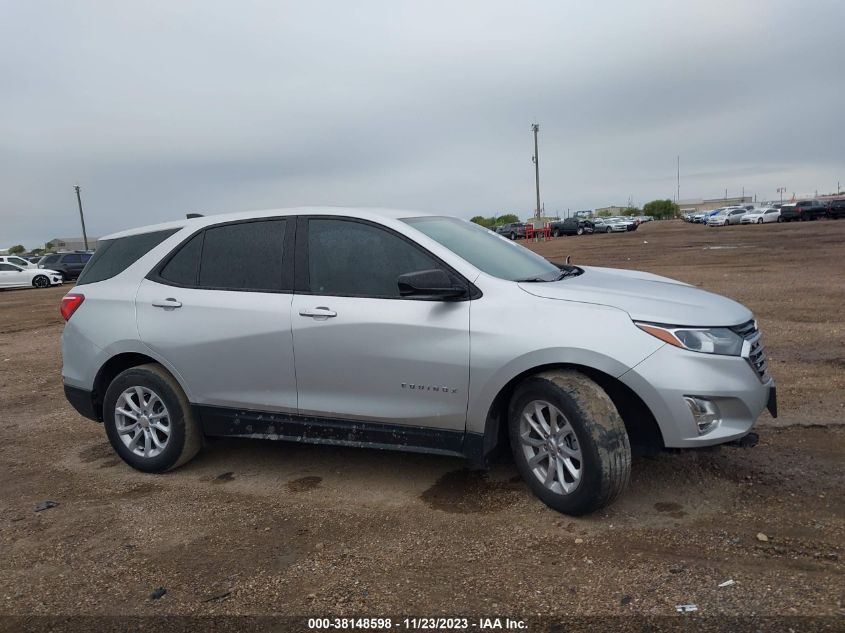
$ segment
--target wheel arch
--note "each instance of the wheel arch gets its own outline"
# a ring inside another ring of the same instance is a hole
[[[91,395],[96,416],[98,420],[103,421],[103,402],[106,390],[117,375],[130,368],[151,363],[159,365],[171,375],[184,392],[184,385],[178,375],[164,362],[146,353],[134,351],[124,351],[110,356],[100,367],[97,372],[94,381]]]
[[[493,399],[488,410],[483,432],[476,440],[468,456],[480,466],[487,466],[491,457],[509,444],[507,428],[507,410],[515,388],[525,379],[540,373],[552,370],[575,370],[585,375],[595,382],[608,394],[623,419],[633,454],[652,454],[664,448],[664,440],[656,418],[640,396],[617,378],[597,368],[577,363],[563,363],[540,364],[525,370],[514,376],[501,388]]]

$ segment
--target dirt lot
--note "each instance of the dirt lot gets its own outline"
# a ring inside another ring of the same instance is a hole
[[[753,309],[763,329],[780,395],[781,419],[760,418],[760,443],[754,450],[729,447],[701,452],[672,453],[634,461],[631,487],[617,504],[593,516],[575,519],[550,511],[532,496],[506,460],[486,475],[467,472],[458,459],[374,451],[250,441],[216,441],[188,466],[167,475],[151,476],[132,471],[114,456],[101,427],[76,415],[61,392],[58,301],[67,288],[0,292],[0,601],[0,613],[30,616],[41,614],[119,614],[504,615],[675,614],[675,604],[696,603],[702,615],[824,615],[841,627],[845,613],[845,499],[845,324],[845,222],[822,222],[712,229],[678,222],[652,223],[633,233],[561,238],[535,247],[553,260],[571,254],[575,263],[636,268],[669,275],[737,299]],[[34,506],[48,498],[61,505],[39,513]],[[167,590],[159,600],[149,596],[158,586]]]

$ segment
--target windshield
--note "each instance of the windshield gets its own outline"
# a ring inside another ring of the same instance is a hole
[[[535,253],[476,224],[450,217],[416,217],[402,220],[450,250],[466,261],[485,273],[498,278],[513,281],[549,281],[557,279],[561,276],[561,269]]]

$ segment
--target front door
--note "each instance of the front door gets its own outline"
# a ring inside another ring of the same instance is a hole
[[[397,282],[399,274],[445,267],[441,262],[415,244],[381,225],[349,219],[313,216],[301,221],[297,242],[297,263],[304,263],[297,271],[297,289],[291,311],[300,415],[464,432],[469,381],[469,301],[435,301],[400,298]]]
[[[0,287],[12,287],[22,285],[29,281],[29,276],[22,272],[21,269],[11,264],[5,263],[0,263]]]
[[[283,266],[284,245],[287,231],[292,230],[293,220],[269,219],[213,226],[195,235],[142,282],[135,299],[140,339],[162,357],[182,379],[193,403],[207,406],[292,413],[296,412],[296,385],[293,361],[290,312],[292,279]]]

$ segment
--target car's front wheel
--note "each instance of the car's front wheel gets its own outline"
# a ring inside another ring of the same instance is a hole
[[[584,231],[583,227],[578,227],[576,230],[576,235],[579,235],[577,236],[583,235]]]
[[[515,240],[516,238],[516,234],[515,232],[511,232],[509,237],[510,237],[511,240]]]
[[[764,218],[759,218],[757,221],[758,224],[762,224],[764,222],[763,219]]]
[[[631,450],[624,423],[608,395],[594,382],[579,372],[568,370],[542,372],[526,380],[515,390],[509,409],[509,437],[516,465],[522,477],[537,496],[551,508],[570,515],[586,514],[609,504],[626,488],[630,476]]]
[[[558,229],[554,229],[552,233],[552,235],[555,239],[556,238],[560,236],[560,232]]]
[[[125,462],[136,469],[147,472],[161,472],[181,466],[195,456],[201,447],[202,436],[184,392],[174,378],[162,366],[155,364],[147,364],[128,369],[117,376],[110,384],[105,395],[103,407],[104,426],[112,447]]]
[[[50,286],[50,281],[48,277],[44,275],[36,275],[32,281],[32,285],[36,288],[46,288]]]

